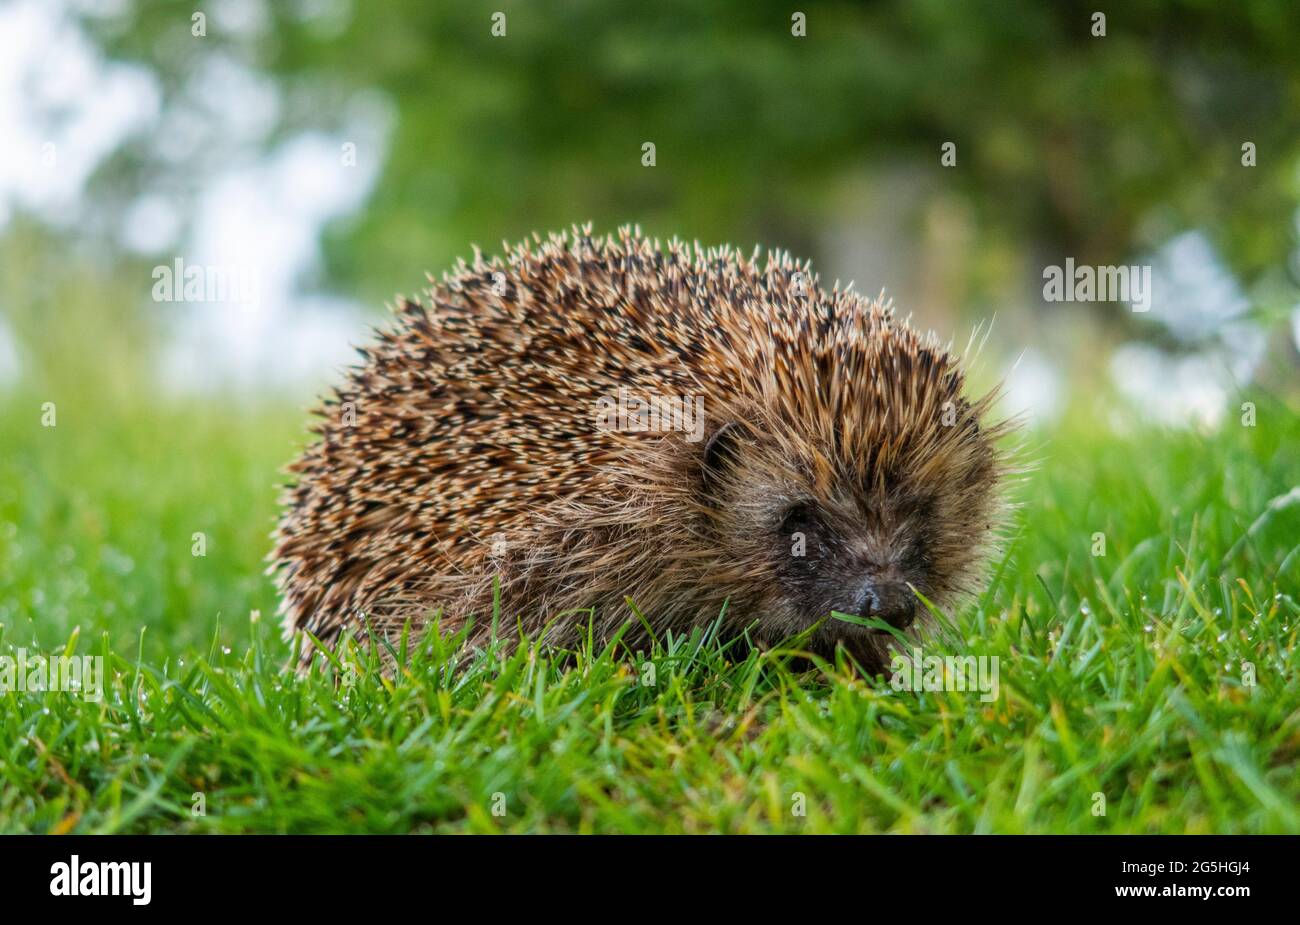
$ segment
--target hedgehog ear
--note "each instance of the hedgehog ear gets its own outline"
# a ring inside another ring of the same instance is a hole
[[[725,470],[736,462],[739,453],[738,440],[744,430],[743,426],[734,421],[726,422],[710,436],[704,447],[702,469],[703,480],[706,488],[714,487]]]

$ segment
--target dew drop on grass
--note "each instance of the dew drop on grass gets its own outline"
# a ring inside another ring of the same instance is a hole
[[[1154,633],[1154,624],[1149,623],[1144,626],[1144,632],[1149,633]]]
[[[1216,637],[1218,642],[1224,642],[1228,638],[1228,634],[1226,631],[1221,633]]]

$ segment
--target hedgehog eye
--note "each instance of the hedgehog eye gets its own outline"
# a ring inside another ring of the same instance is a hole
[[[712,489],[716,487],[724,470],[736,462],[739,456],[738,442],[744,427],[734,421],[723,424],[709,439],[705,445],[703,453],[702,473],[705,489]]]
[[[931,560],[929,552],[929,544],[930,538],[928,533],[924,532],[906,547],[901,559],[901,564],[904,570],[915,576],[921,575],[931,567]]]
[[[734,422],[729,422],[722,425],[708,440],[704,449],[704,466],[706,470],[716,471],[720,470],[727,460],[733,457],[735,450],[735,438],[738,425]]]
[[[782,534],[788,536],[795,533],[807,534],[820,527],[820,519],[815,505],[809,502],[799,502],[787,508],[783,514],[779,531]]]

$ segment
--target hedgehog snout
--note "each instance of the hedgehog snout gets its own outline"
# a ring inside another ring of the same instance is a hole
[[[905,583],[898,581],[868,579],[859,588],[854,611],[862,617],[876,617],[899,630],[905,630],[915,621],[915,598],[911,590]]]

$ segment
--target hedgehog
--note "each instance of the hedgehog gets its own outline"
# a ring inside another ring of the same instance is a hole
[[[505,638],[538,640],[563,649],[593,634],[598,641],[618,640],[631,652],[673,633],[717,625],[726,636],[764,647],[796,638],[804,653],[832,657],[840,650],[868,672],[882,669],[894,638],[934,607],[944,608],[977,590],[999,535],[1008,462],[997,446],[1012,423],[988,421],[997,390],[967,399],[963,366],[953,351],[898,317],[890,303],[835,286],[825,292],[809,264],[782,253],[647,240],[635,226],[600,239],[585,226],[523,243],[488,261],[477,248],[417,298],[398,297],[392,317],[316,413],[315,440],[290,467],[270,570],[277,575],[286,637],[298,636],[303,666],[311,661],[316,642],[335,647],[344,635],[395,641],[411,629],[463,630],[467,647]]]

